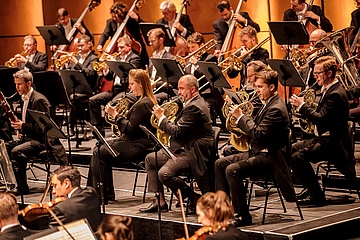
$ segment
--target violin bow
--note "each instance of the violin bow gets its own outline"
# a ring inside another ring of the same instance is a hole
[[[182,190],[178,189],[178,195],[180,203],[180,206],[182,218],[184,226],[185,235],[186,239],[189,239],[189,235],[187,226],[186,222],[186,218],[184,210],[183,201],[181,191]]]
[[[40,201],[40,203],[43,203],[48,192],[51,186],[51,180],[50,178],[49,182],[48,182],[45,190]]]
[[[56,221],[65,231],[71,238],[71,239],[76,240],[72,235],[67,229],[57,216],[55,214],[49,207],[49,206],[45,204],[44,206],[49,212]]]

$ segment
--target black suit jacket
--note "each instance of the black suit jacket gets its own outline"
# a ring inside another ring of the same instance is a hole
[[[38,51],[36,51],[36,52],[32,61],[33,62],[27,62],[26,64],[22,63],[20,65],[20,69],[24,69],[24,67],[27,67],[31,73],[42,71],[46,71],[48,65],[47,56],[46,54]]]
[[[185,14],[181,14],[181,16],[179,22],[183,27],[187,29],[186,35],[182,37],[186,38],[185,39],[193,33],[195,32],[194,28],[189,16]],[[168,25],[168,22],[165,21],[164,18],[161,18],[156,21],[157,24],[161,24]],[[181,35],[182,34],[178,31],[177,30],[177,34]]]
[[[213,145],[214,136],[211,124],[212,123],[208,107],[204,99],[199,95],[198,95],[190,101],[177,115],[175,120],[172,124],[166,117],[160,124],[160,128],[171,136],[170,141],[170,148],[175,154],[185,152],[190,162],[192,172],[196,179],[202,192],[210,191],[208,184],[207,179],[203,176],[207,174],[207,164],[211,156]]]
[[[26,230],[19,225],[15,225],[17,226],[14,226],[4,230],[4,231],[0,233],[0,240],[23,240],[23,238],[28,236],[34,233],[33,231],[26,229]]]
[[[229,27],[228,25],[223,18],[219,18],[219,19],[214,22],[213,21],[214,37],[217,42],[217,44],[215,47],[216,50],[220,50],[226,37]],[[248,20],[248,26],[251,26],[256,29],[257,32],[261,31],[260,30],[260,28],[258,24],[253,21],[252,20],[247,12],[240,12],[240,15],[244,17],[244,18]],[[244,27],[245,27],[242,23],[240,24]]]
[[[254,119],[250,118],[245,115],[239,120],[237,126],[245,132],[250,137],[251,152],[256,155],[260,153],[261,150],[267,149],[269,153],[269,157],[274,171],[275,177],[281,189],[282,193],[287,201],[291,202],[295,201],[296,198],[292,183],[290,170],[287,164],[282,151],[288,143],[289,127],[290,122],[285,103],[278,95],[274,95],[269,101],[263,109],[261,109]]]
[[[329,19],[325,17],[324,13],[320,7],[316,5],[313,5],[311,11],[320,16],[320,28],[327,32],[331,32],[333,27]],[[289,9],[284,12],[283,21],[298,21],[298,16],[297,16],[295,11],[291,9]],[[315,26],[319,28],[317,21],[313,19],[309,19],[311,23]]]
[[[359,30],[360,26],[360,11],[357,9],[351,13],[351,21],[350,26],[354,26],[355,27],[351,33],[350,36],[350,41],[349,39],[350,44],[352,44],[356,35]]]
[[[58,204],[54,207],[53,211],[63,224],[68,223],[77,220],[85,218],[87,219],[92,229],[96,231],[101,221],[102,217],[100,211],[100,198],[95,189],[91,187],[87,187],[83,189],[79,187],[79,188],[74,191],[70,198],[68,198],[64,201]],[[54,218],[50,216],[50,226],[58,226],[58,225]]]
[[[345,91],[339,82],[331,86],[320,101],[315,112],[313,112],[305,105],[301,106],[300,113],[316,125],[319,135],[319,136],[328,131],[330,132],[330,146],[329,146],[331,161],[336,164],[340,172],[346,176],[351,180],[355,180],[355,168],[353,158],[353,152],[349,136],[348,126],[349,104]]]
[[[126,26],[126,30],[131,34],[134,39],[135,40],[141,44],[141,51],[140,55],[143,65],[148,64],[149,60],[149,58],[146,50],[146,46],[141,35],[138,23],[142,22],[142,18],[141,20],[140,16],[138,22],[130,17],[128,21],[127,20]],[[113,37],[116,32],[118,28],[117,23],[116,21],[112,19],[108,19],[106,25],[106,26],[99,40],[98,46],[99,45],[100,45],[104,46],[105,42],[111,37]]]
[[[85,35],[89,36],[92,42],[94,42],[93,35],[88,29],[82,20],[81,24],[82,26],[85,30]],[[64,35],[66,38],[65,34],[65,30],[63,26],[59,21],[56,25]],[[76,23],[78,19],[76,18],[72,18],[70,19],[71,27],[73,27],[75,23]],[[74,35],[72,36],[76,36],[79,32],[79,30],[76,30]]]

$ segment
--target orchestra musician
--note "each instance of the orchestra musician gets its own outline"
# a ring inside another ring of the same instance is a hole
[[[79,31],[80,33],[80,34],[89,36],[92,42],[94,42],[93,35],[88,29],[85,25],[83,21],[80,24],[76,24],[76,23],[78,19],[74,18],[71,18],[69,13],[67,9],[63,8],[59,8],[57,12],[58,23],[55,24],[65,36],[69,36],[68,35],[73,27],[74,27],[78,28],[74,35],[75,37]]]
[[[304,21],[306,17],[307,18],[308,18],[310,23],[314,25],[315,27],[323,29],[326,32],[331,32],[333,27],[329,19],[325,17],[325,15],[320,6],[314,5],[312,6],[311,11],[307,10],[309,5],[306,2],[306,0],[290,0],[291,8],[287,10],[284,12],[283,21]]]
[[[101,240],[133,240],[134,238],[133,227],[133,222],[131,217],[127,216],[125,216],[107,215],[103,220],[99,227],[97,232],[101,235]]]
[[[198,200],[196,206],[196,211],[199,223],[201,223],[204,227],[202,228],[210,227],[209,235],[205,238],[208,240],[223,240],[221,239],[234,240],[240,239],[242,240],[249,239],[248,235],[230,224],[234,217],[234,209],[229,198],[225,192],[219,190],[214,193],[212,192],[208,192],[201,196]]]
[[[229,23],[231,19],[236,19],[236,20],[242,27],[251,26],[256,29],[257,33],[258,32],[260,31],[260,27],[257,23],[252,20],[247,12],[241,12],[238,14],[234,14],[234,11],[230,5],[229,1],[225,0],[220,2],[219,2],[216,7],[218,12],[221,17],[214,22],[213,21],[214,37],[217,42],[214,55],[218,57],[221,51],[222,45],[226,37],[229,27]]]
[[[110,11],[112,18],[107,20],[106,26],[100,38],[98,43],[97,50],[101,52],[103,51],[103,47],[105,43],[109,38],[113,37],[116,32],[118,28],[128,14],[129,18],[126,23],[124,31],[126,35],[130,35],[133,39],[133,40],[138,42],[141,46],[141,51],[140,55],[143,65],[148,64],[149,58],[146,50],[146,46],[141,35],[138,23],[143,22],[139,15],[132,11],[128,13],[127,7],[124,3],[120,2],[114,3],[110,9]]]
[[[127,76],[116,76],[112,71],[111,72],[106,64],[104,68],[100,73],[99,71],[99,76],[104,76],[106,80],[111,80],[115,79],[111,91],[103,92],[97,94],[89,98],[89,106],[90,120],[93,125],[97,126],[100,133],[105,137],[105,132],[101,115],[101,105],[105,105],[110,102],[113,103],[118,99],[125,96],[125,94],[128,85],[127,80],[128,82]],[[132,51],[131,44],[131,39],[127,36],[123,36],[118,39],[117,42],[118,55],[115,60],[124,62],[128,62],[135,69],[139,69],[144,67],[139,56]],[[130,92],[127,96],[129,100],[133,104],[137,100]]]
[[[293,144],[292,148],[293,170],[294,174],[299,178],[306,190],[301,192],[298,196],[299,199],[304,199],[303,203],[319,206],[324,206],[326,203],[325,195],[320,186],[316,175],[313,170],[311,163],[316,163],[325,159],[335,164],[339,171],[346,176],[352,186],[356,186],[356,177],[353,156],[348,127],[349,105],[345,90],[335,76],[337,71],[337,64],[335,58],[331,56],[324,56],[317,59],[314,64],[314,74],[318,84],[322,87],[321,91],[322,95],[321,99],[315,111],[311,110],[306,104],[305,106],[303,97],[293,95],[290,100],[291,104],[296,107],[299,113],[315,125],[315,135],[312,139],[303,140]]]
[[[72,166],[62,166],[55,170],[51,178],[51,184],[53,188],[52,192],[57,198],[65,196],[66,200],[59,203],[53,208],[53,211],[58,218],[63,224],[86,218],[90,225],[93,231],[95,232],[101,221],[100,204],[100,198],[95,189],[91,187],[82,188],[80,185],[81,183],[81,175],[78,169]],[[58,226],[58,223],[51,215],[50,220],[50,226]]]
[[[131,69],[129,72],[129,87],[133,95],[137,97],[137,101],[124,113],[119,113],[115,107],[111,106],[106,106],[105,111],[108,114],[114,119],[121,133],[120,137],[109,142],[109,145],[119,153],[119,157],[113,157],[108,151],[104,145],[100,146],[100,152],[98,152],[98,147],[94,146],[89,172],[87,185],[96,188],[100,181],[103,183],[104,189],[105,202],[115,199],[115,195],[112,174],[112,165],[118,165],[139,160],[147,154],[148,149],[153,148],[153,143],[139,127],[140,124],[146,127],[153,132],[156,132],[150,121],[152,107],[158,103],[153,93],[149,77],[147,73],[141,69]]]
[[[156,22],[157,24],[161,24],[168,25],[169,29],[172,29],[172,27],[176,28],[178,34],[186,39],[189,36],[195,31],[192,23],[188,14],[181,14],[181,16],[179,22],[175,22],[176,16],[177,16],[176,11],[176,7],[174,3],[170,1],[163,1],[160,5],[160,9],[162,13],[163,17],[157,20]]]
[[[45,137],[43,132],[40,127],[30,115],[28,111],[29,109],[44,112],[50,115],[50,105],[45,96],[33,89],[33,76],[28,70],[20,70],[13,75],[15,84],[17,91],[22,98],[21,107],[21,117],[18,122],[11,122],[11,126],[16,130],[18,130],[18,136],[21,141],[12,141],[7,143],[7,150],[11,160],[14,160],[19,166],[19,174],[16,174],[18,187],[14,192],[16,194],[29,194],[29,187],[27,183],[26,169],[28,158],[37,156],[42,151],[47,149],[46,144],[50,148],[59,162],[64,165],[67,165],[67,158],[65,150],[59,139],[48,136],[47,139],[49,143],[45,144]]]
[[[358,0],[354,0],[354,2],[356,6],[356,10],[354,10],[351,14],[351,21],[350,26],[353,26],[354,28],[350,36],[349,41],[351,47],[353,42],[354,41],[358,40],[356,39],[355,38],[360,28],[360,1]]]
[[[287,201],[292,202],[296,201],[296,195],[292,183],[290,170],[285,161],[282,150],[288,143],[289,118],[286,106],[284,102],[277,93],[278,81],[278,73],[272,70],[267,69],[257,73],[255,76],[255,87],[260,99],[264,104],[255,117],[254,120],[243,114],[242,109],[238,106],[234,106],[229,113],[237,119],[236,126],[246,133],[250,139],[250,147],[248,152],[236,154],[218,159],[215,163],[215,184],[216,190],[222,190],[231,196],[233,206],[236,214],[234,226],[244,226],[252,224],[252,217],[250,213],[246,198],[247,193],[243,181],[245,178],[262,176],[274,173],[275,177],[283,195]]]
[[[34,233],[33,231],[29,230],[22,226],[20,224],[18,220],[18,215],[19,209],[16,198],[13,194],[6,192],[0,192],[0,203],[1,201],[0,208],[0,240],[21,240],[26,237]]]
[[[20,69],[24,69],[29,71],[32,73],[46,70],[48,65],[47,57],[46,53],[39,52],[37,49],[37,41],[34,36],[30,35],[24,36],[23,51],[24,54],[16,54],[15,57]]]
[[[149,180],[149,191],[159,194],[160,203],[155,198],[148,207],[139,209],[140,212],[157,212],[159,204],[161,211],[168,211],[168,206],[165,201],[163,184],[175,193],[180,189],[184,199],[188,198],[194,208],[199,195],[189,188],[185,182],[179,176],[180,173],[187,172],[192,172],[202,193],[207,192],[211,190],[210,178],[207,165],[211,158],[214,138],[209,111],[204,100],[198,93],[199,84],[196,78],[192,75],[183,75],[178,82],[178,91],[184,105],[182,110],[177,115],[173,123],[164,114],[164,110],[157,105],[153,107],[154,114],[158,120],[159,128],[170,135],[170,149],[178,159],[174,160],[168,157],[162,149],[156,153],[151,153],[146,156],[145,165]],[[156,160],[160,171],[156,172]]]

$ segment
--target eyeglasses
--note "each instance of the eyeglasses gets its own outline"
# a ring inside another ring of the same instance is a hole
[[[24,44],[23,46],[25,47],[26,46],[31,46],[35,44]]]
[[[320,71],[318,72],[313,72],[313,75],[319,75],[324,72],[326,71]]]

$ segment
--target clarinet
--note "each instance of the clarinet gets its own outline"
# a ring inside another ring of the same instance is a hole
[[[16,122],[20,121],[18,119],[12,110],[3,93],[0,90],[0,101],[8,116],[11,122]]]

